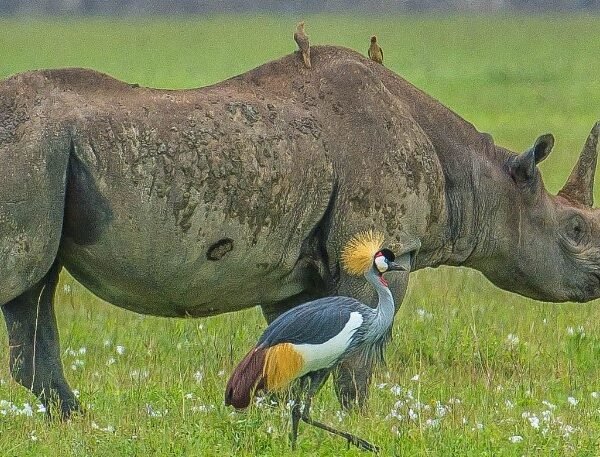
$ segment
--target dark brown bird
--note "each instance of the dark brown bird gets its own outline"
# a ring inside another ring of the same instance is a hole
[[[382,48],[378,45],[377,41],[377,37],[373,35],[372,37],[371,35],[371,42],[370,46],[368,50],[368,57],[372,60],[380,64],[383,64],[383,52]]]
[[[296,31],[294,34],[294,39],[297,44],[302,55],[303,60],[305,67],[311,69],[310,52],[310,46],[309,39],[305,32],[304,27],[305,23],[302,21],[298,23]]]

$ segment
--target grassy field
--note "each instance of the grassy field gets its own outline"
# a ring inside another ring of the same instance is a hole
[[[383,447],[382,455],[473,456],[600,455],[600,308],[597,302],[584,305],[539,303],[496,289],[478,273],[464,269],[439,268],[415,273],[394,329],[394,338],[387,351],[388,366],[377,373],[371,392],[370,410],[364,416],[341,413],[330,384],[315,399],[314,417],[353,432]],[[0,327],[0,456],[279,455],[290,453],[287,441],[289,422],[286,407],[261,404],[246,413],[236,413],[223,406],[224,385],[233,367],[266,326],[258,309],[201,320],[173,320],[134,315],[99,301],[65,275],[59,288],[57,308],[64,363],[68,378],[89,413],[64,424],[47,422],[33,397],[9,378],[6,331]],[[561,187],[593,123],[600,118],[600,17],[398,17],[309,16],[307,30],[313,43],[338,44],[366,52],[369,34],[376,32],[385,51],[386,65],[443,102],[505,146],[517,151],[527,148],[540,133],[553,132],[557,140],[555,151],[541,166],[548,189],[555,191]],[[218,16],[209,18],[107,20],[0,20],[0,77],[35,68],[73,66],[93,67],[125,80],[151,86],[179,88],[211,84],[293,51],[294,17]],[[364,455],[356,449],[346,450],[344,441],[301,426],[298,455]]]

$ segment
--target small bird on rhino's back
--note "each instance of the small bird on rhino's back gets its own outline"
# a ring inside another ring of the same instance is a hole
[[[312,67],[310,57],[310,46],[309,39],[305,32],[304,28],[305,24],[304,21],[298,22],[297,28],[294,34],[294,39],[298,46],[301,53],[302,57],[305,67],[310,69]]]
[[[377,41],[377,36],[373,35],[370,40],[371,42],[370,46],[368,50],[368,57],[372,60],[380,64],[383,64],[383,50],[379,45]]]
[[[390,249],[383,249],[384,235],[370,231],[355,235],[346,245],[342,253],[342,263],[348,273],[356,276],[363,275],[376,290],[379,298],[377,307],[373,308],[350,297],[327,297],[308,302],[291,309],[276,318],[266,329],[256,345],[243,359],[233,372],[226,387],[225,404],[240,408],[247,408],[255,391],[277,391],[288,387],[295,380],[300,379],[294,392],[295,401],[292,410],[292,424],[291,441],[294,448],[296,442],[299,420],[345,438],[351,443],[365,450],[378,451],[376,446],[356,436],[313,420],[310,416],[310,405],[313,396],[325,382],[331,372],[341,360],[350,354],[358,353],[368,361],[383,362],[383,349],[390,336],[395,312],[394,301],[383,274],[390,271],[409,271],[413,259],[411,251],[401,255],[397,261]],[[301,412],[301,394],[305,391],[304,408]]]

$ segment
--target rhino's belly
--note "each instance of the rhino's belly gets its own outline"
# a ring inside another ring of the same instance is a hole
[[[291,274],[295,263],[292,258],[299,255],[299,248],[284,253],[277,249],[268,237],[257,239],[255,244],[249,244],[240,237],[236,237],[233,229],[226,234],[216,234],[211,238],[217,240],[208,245],[202,242],[193,243],[190,239],[174,241],[166,231],[157,231],[151,237],[146,234],[137,238],[130,233],[110,231],[95,245],[84,246],[75,244],[72,240],[64,239],[60,252],[60,257],[68,271],[91,292],[112,304],[140,313],[163,316],[206,316],[271,303],[301,292],[302,284],[294,281]],[[293,246],[300,248],[301,240],[290,240]]]
[[[308,179],[305,173],[301,187],[290,182],[284,185],[269,183],[238,198],[225,191],[201,187],[182,190],[172,186],[166,194],[151,191],[122,176],[109,185],[93,176],[81,177],[67,190],[67,194],[76,194],[77,198],[67,197],[63,238],[59,253],[60,259],[72,275],[93,293],[111,303],[137,312],[161,316],[209,315],[277,302],[302,291],[302,280],[295,274],[303,243],[324,215],[332,193],[331,181],[327,179]]]

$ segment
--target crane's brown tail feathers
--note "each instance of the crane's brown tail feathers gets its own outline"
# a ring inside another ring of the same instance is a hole
[[[268,348],[255,347],[246,355],[233,372],[227,384],[225,396],[225,404],[233,406],[238,409],[242,409],[248,407],[255,390],[262,390],[271,391],[286,388],[293,380],[297,378],[304,364],[304,360],[301,354],[296,351],[292,343],[281,343]]]
[[[233,406],[238,409],[242,409],[249,406],[252,396],[257,387],[261,387],[262,382],[264,365],[267,349],[265,348],[255,347],[248,353],[235,369],[227,383],[225,395],[225,404]]]

